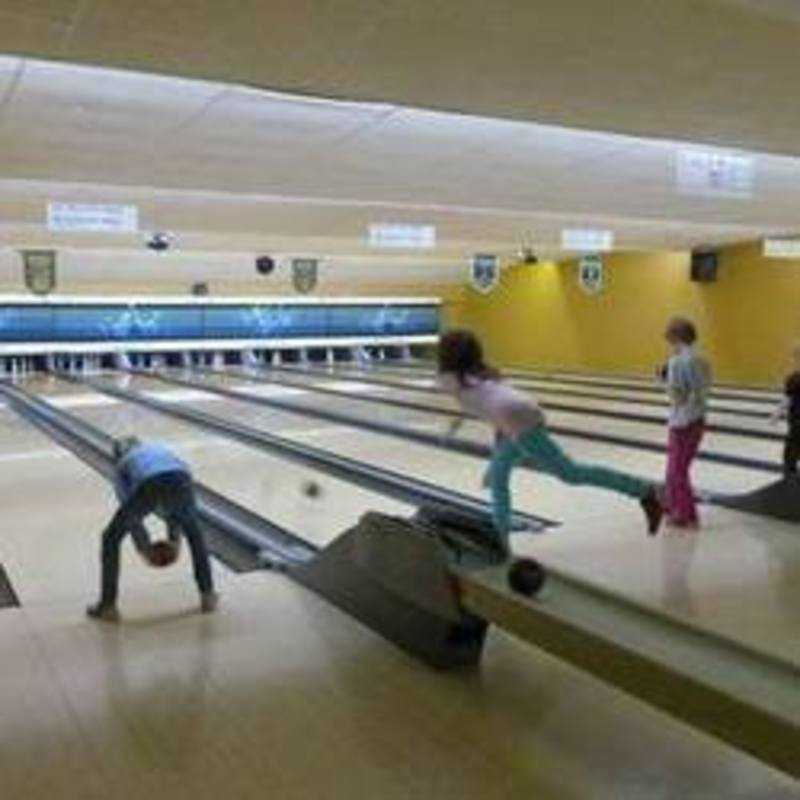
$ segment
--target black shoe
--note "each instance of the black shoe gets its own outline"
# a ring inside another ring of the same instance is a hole
[[[98,603],[88,606],[86,612],[88,617],[102,621],[115,623],[119,621],[119,613],[115,605],[105,605],[101,603]]]
[[[645,496],[641,499],[640,503],[647,519],[649,535],[653,536],[658,533],[664,514],[664,509],[655,487],[651,487]]]
[[[201,602],[200,607],[201,612],[205,614],[210,614],[216,612],[219,602],[219,595],[214,590],[201,593],[200,598]]]

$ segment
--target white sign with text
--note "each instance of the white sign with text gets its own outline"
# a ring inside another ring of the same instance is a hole
[[[369,226],[368,241],[370,246],[384,248],[400,248],[419,249],[436,247],[436,227],[432,225],[400,224],[374,224]]]
[[[138,229],[138,206],[131,205],[52,202],[48,204],[47,215],[48,229],[53,232],[92,232],[115,233],[136,233]]]

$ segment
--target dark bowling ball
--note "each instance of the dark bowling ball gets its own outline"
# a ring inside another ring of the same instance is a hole
[[[307,497],[311,499],[317,499],[321,494],[321,488],[319,484],[314,481],[306,481],[302,486],[302,493]]]
[[[523,558],[515,561],[508,571],[508,583],[513,591],[528,597],[534,596],[541,590],[546,578],[546,573],[543,567],[536,560]]]
[[[178,554],[178,546],[172,542],[164,540],[155,542],[150,545],[148,557],[149,562],[152,566],[160,568],[168,566],[172,564],[177,560]]]

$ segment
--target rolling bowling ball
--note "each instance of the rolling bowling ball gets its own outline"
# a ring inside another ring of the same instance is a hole
[[[149,549],[148,560],[152,567],[162,568],[174,564],[178,557],[178,546],[172,542],[167,540],[163,540],[152,543]]]
[[[322,492],[320,485],[316,482],[310,480],[303,483],[302,490],[303,495],[311,499],[316,499],[320,497]]]
[[[513,591],[528,597],[534,596],[541,590],[546,578],[546,573],[543,567],[533,559],[522,558],[515,561],[508,571],[508,583]]]

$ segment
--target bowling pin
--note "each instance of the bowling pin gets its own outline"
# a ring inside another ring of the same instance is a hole
[[[241,355],[242,364],[247,367],[256,367],[258,364],[258,360],[254,351],[252,350],[244,350]]]

